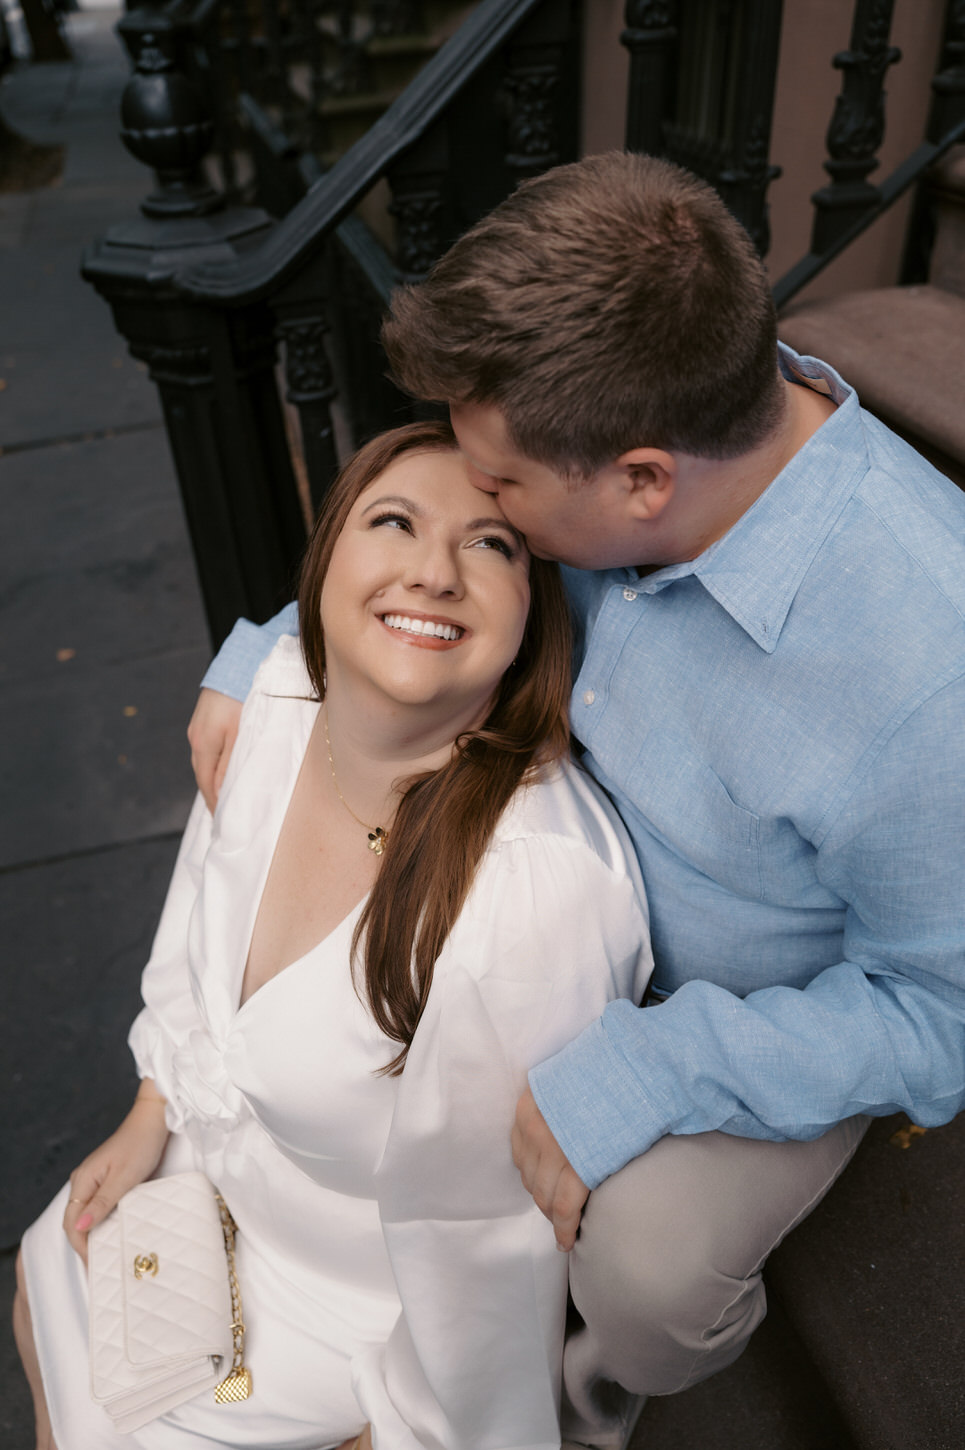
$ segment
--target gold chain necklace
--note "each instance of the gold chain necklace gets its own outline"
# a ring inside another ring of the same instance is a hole
[[[323,726],[328,756],[333,782],[337,796],[351,817],[368,832],[368,845],[378,858],[382,855],[389,839],[389,832],[380,826],[370,826],[359,818],[347,803],[339,787],[329,736],[326,710],[323,716]]]

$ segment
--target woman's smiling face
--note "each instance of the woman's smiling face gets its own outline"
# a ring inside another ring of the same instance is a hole
[[[321,612],[329,688],[342,682],[364,687],[373,706],[377,700],[438,711],[439,718],[452,718],[454,733],[483,721],[499,682],[520,648],[529,607],[529,556],[522,538],[506,520],[497,502],[472,486],[462,456],[454,451],[409,452],[392,463],[357,499],[334,546],[321,595]]]

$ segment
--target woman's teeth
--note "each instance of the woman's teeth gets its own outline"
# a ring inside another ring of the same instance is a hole
[[[419,619],[415,619],[402,615],[385,615],[381,618],[388,627],[417,634],[431,636],[446,640],[455,640],[461,637],[464,631],[456,626]]]

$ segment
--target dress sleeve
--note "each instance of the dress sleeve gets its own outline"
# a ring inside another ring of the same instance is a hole
[[[651,966],[646,919],[631,871],[605,862],[582,841],[540,837],[503,842],[489,853],[468,902],[436,966],[433,986],[402,1076],[389,1140],[375,1179],[385,1235],[403,1310],[387,1343],[367,1351],[354,1365],[356,1393],[373,1429],[376,1450],[502,1450],[559,1446],[558,1399],[568,1259],[556,1249],[553,1231],[523,1188],[511,1158],[510,1130],[529,1066],[559,1048],[619,994],[640,997]]]
[[[183,1117],[177,1107],[172,1062],[175,1051],[201,1022],[192,992],[187,951],[189,921],[198,895],[203,863],[211,839],[212,819],[200,794],[195,800],[180,846],[176,863],[149,959],[142,978],[142,995],[145,1005],[132,1026],[128,1039],[140,1078],[151,1078],[167,1101],[166,1116],[169,1129],[177,1132],[183,1125]]]

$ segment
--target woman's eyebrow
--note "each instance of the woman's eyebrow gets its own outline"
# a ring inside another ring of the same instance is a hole
[[[489,528],[497,528],[509,534],[516,542],[519,547],[525,547],[525,540],[522,534],[511,525],[505,518],[493,517],[481,517],[470,521],[466,526],[467,531],[474,531]]]
[[[363,509],[363,516],[375,508],[387,505],[401,507],[414,516],[421,516],[423,511],[414,501],[400,495],[388,495],[376,499]]]

